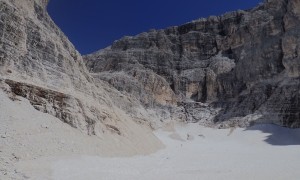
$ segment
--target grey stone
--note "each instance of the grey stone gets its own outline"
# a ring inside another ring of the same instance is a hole
[[[132,127],[123,125],[133,121],[155,127],[155,119],[163,120],[169,118],[162,108],[160,111],[148,111],[134,98],[117,90],[109,84],[98,79],[94,79],[87,69],[81,56],[61,30],[57,27],[48,14],[46,10],[48,0],[0,0],[0,88],[13,100],[17,100],[21,97],[28,99],[31,105],[37,110],[54,116],[64,122],[88,135],[102,136],[105,132],[123,135]],[[149,92],[157,92],[157,99],[161,99],[161,101],[172,101],[173,96],[164,97],[163,94],[169,91],[166,85],[165,91],[158,87],[166,83],[163,78],[157,82],[152,80],[156,74],[139,71],[137,74],[137,78],[143,77],[139,73],[147,76],[148,86]],[[151,88],[155,84],[157,88]],[[145,92],[145,97],[149,95]]]
[[[231,12],[223,15],[199,19],[182,25],[161,30],[154,30],[131,37],[126,37],[114,42],[111,46],[83,58],[51,19],[46,11],[48,0],[0,0],[0,87],[14,100],[18,100],[17,96],[27,98],[34,108],[54,116],[87,134],[100,136],[104,131],[123,135],[125,130],[118,125],[130,120],[156,128],[166,122],[174,120],[200,123],[221,128],[230,128],[236,126],[248,126],[254,123],[273,123],[287,127],[296,128],[300,126],[299,84],[300,60],[298,55],[300,50],[300,0],[269,0],[250,10]]]
[[[219,112],[213,119],[213,123],[234,123],[240,126],[246,126],[254,122],[271,123],[293,128],[300,127],[300,106],[298,102],[298,97],[300,61],[298,54],[300,45],[300,0],[269,0],[252,9],[245,11],[238,11],[227,13],[221,16],[214,16],[204,19],[199,19],[183,25],[160,30],[154,30],[131,37],[125,37],[115,42],[109,47],[84,57],[88,69],[95,77],[108,82],[118,89],[124,90],[138,98],[145,105],[145,94],[147,94],[146,102],[154,102],[162,105],[173,105],[175,99],[180,108],[184,104],[195,102],[191,107],[197,106],[197,102],[208,103],[214,110],[209,112]],[[161,102],[161,98],[157,99],[157,95],[161,94],[159,90],[149,91],[149,84],[147,72],[151,72],[156,82],[164,82],[162,87],[167,88],[163,96],[173,100]],[[186,117],[188,121],[201,121],[203,112],[192,116],[189,111],[184,111],[182,117]],[[140,78],[135,78],[134,68],[139,70]],[[115,78],[120,72],[125,76]],[[126,83],[133,79],[134,83]],[[260,119],[256,113],[261,114]]]

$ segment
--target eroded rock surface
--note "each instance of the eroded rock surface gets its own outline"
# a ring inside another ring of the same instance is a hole
[[[249,125],[252,121],[273,123],[288,127],[300,127],[299,86],[300,60],[298,56],[300,44],[300,0],[269,0],[250,10],[231,12],[218,17],[214,16],[204,19],[200,19],[180,26],[172,27],[162,30],[155,30],[132,37],[125,37],[115,42],[109,47],[84,57],[89,71],[95,73],[94,77],[108,82],[121,91],[125,91],[139,99],[148,106],[148,102],[154,102],[161,105],[171,105],[176,101],[180,106],[186,102],[207,103],[214,107],[216,112],[220,108],[218,115],[213,118],[215,122],[231,122],[242,126]],[[190,121],[199,121],[201,114],[198,118],[185,110],[184,117],[195,117]],[[156,89],[161,86],[161,90]]]
[[[48,15],[46,8],[49,0],[0,0],[0,94],[1,98],[0,129],[0,179],[22,179],[31,178],[15,170],[15,163],[24,160],[30,160],[45,156],[79,153],[96,153],[105,152],[109,155],[113,149],[115,153],[126,150],[127,155],[151,153],[164,146],[150,131],[171,121],[198,122],[207,126],[216,126],[222,128],[230,128],[238,126],[248,126],[254,123],[272,123],[287,127],[300,128],[299,81],[300,77],[300,0],[269,0],[253,9],[228,13],[222,16],[200,19],[183,25],[162,30],[155,30],[132,37],[125,37],[106,48],[83,58]],[[61,141],[65,138],[66,142]]]
[[[49,0],[0,0],[0,99],[1,103],[0,134],[0,152],[1,156],[0,171],[0,179],[24,179],[29,178],[22,175],[18,177],[15,158],[30,160],[43,156],[56,154],[57,156],[70,154],[74,154],[74,150],[85,155],[85,149],[91,149],[99,154],[107,150],[107,152],[113,151],[117,153],[125,150],[127,155],[152,153],[164,146],[152,133],[152,129],[163,122],[156,123],[157,120],[170,121],[169,111],[162,109],[155,111],[145,109],[137,99],[120,92],[107,83],[92,77],[84,64],[82,57],[62,32],[51,19],[46,10],[47,5]],[[24,116],[17,114],[11,114],[18,110],[9,110],[3,106],[7,99],[4,95],[11,98],[10,107],[14,104],[19,107],[23,107],[22,112]],[[67,138],[68,145],[60,144],[59,138]],[[91,148],[84,147],[85,142],[80,142],[81,137],[86,139]],[[166,98],[158,97],[164,100],[172,100],[172,96]],[[48,126],[56,119],[55,126]],[[11,156],[16,152],[23,156]],[[53,132],[44,136],[47,130]],[[71,133],[80,134],[74,138]],[[164,92],[157,88],[153,91]],[[45,141],[37,140],[40,136]],[[69,132],[59,132],[64,130],[68,129]],[[76,148],[73,143],[79,143]],[[166,83],[162,79],[160,84]],[[39,116],[33,118],[34,114]],[[60,137],[55,136],[61,133]],[[153,78],[149,74],[149,79]]]
[[[110,133],[124,136],[131,131],[128,125],[125,129],[123,124],[131,122],[149,126],[153,120],[161,115],[151,112],[149,112],[132,98],[121,93],[107,83],[93,79],[89,72],[88,72],[81,56],[68,39],[55,24],[49,16],[46,9],[49,0],[26,0],[22,1],[10,0],[0,0],[0,86],[11,96],[21,96],[27,98],[36,109],[54,116],[66,123],[88,135],[96,135],[100,137],[105,133]],[[172,98],[168,96],[168,100]]]

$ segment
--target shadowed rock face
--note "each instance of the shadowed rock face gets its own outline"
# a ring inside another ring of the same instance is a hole
[[[300,61],[298,54],[300,50],[300,0],[269,0],[264,3],[250,10],[233,12],[217,17],[213,16],[206,19],[201,19],[176,27],[171,27],[164,30],[155,30],[132,37],[125,37],[115,42],[109,47],[84,57],[88,69],[98,78],[108,82],[118,89],[132,94],[147,106],[147,102],[153,102],[164,105],[177,103],[184,104],[195,102],[209,103],[211,107],[220,108],[218,115],[214,118],[214,122],[221,122],[228,121],[242,126],[252,121],[273,123],[288,127],[300,127],[299,81]],[[190,108],[195,109],[193,105],[185,105],[185,116],[190,116]],[[193,115],[192,121],[198,121],[201,113]],[[226,126],[231,123],[222,123]]]

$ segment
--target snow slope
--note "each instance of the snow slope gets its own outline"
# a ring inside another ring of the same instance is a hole
[[[146,156],[139,156],[123,158],[103,158],[95,156],[85,156],[62,159],[55,161],[52,165],[53,179],[60,180],[81,180],[86,179],[109,180],[113,179],[136,180],[182,180],[184,179],[193,180],[237,179],[262,180],[268,179],[279,180],[284,179],[295,180],[299,179],[300,175],[299,167],[300,165],[300,130],[289,130],[272,125],[261,125],[254,128],[258,130],[233,129],[231,130],[222,130],[206,128],[200,126],[196,124],[189,124],[187,125],[179,125],[172,131],[157,131],[156,134],[165,144],[166,148],[154,154]],[[280,133],[286,138],[293,139],[293,142],[286,139],[280,139],[283,141],[288,140],[291,144],[282,146],[269,144],[266,140],[273,134],[261,132],[269,128],[269,132]],[[284,136],[288,134],[288,137]]]

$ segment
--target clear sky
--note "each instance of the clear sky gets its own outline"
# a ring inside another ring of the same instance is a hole
[[[255,6],[263,0],[50,0],[48,7],[48,12],[56,23],[69,38],[79,51],[83,54],[87,54],[111,45],[113,41],[117,40],[126,35],[134,35],[152,29],[162,29],[171,26],[179,25],[202,17],[206,17],[210,15],[219,15],[229,11],[240,9],[248,9]]]

